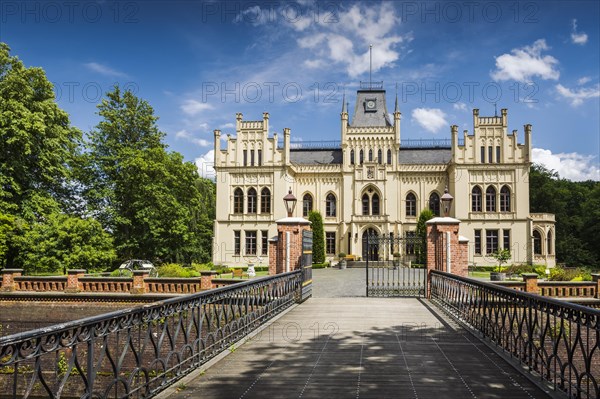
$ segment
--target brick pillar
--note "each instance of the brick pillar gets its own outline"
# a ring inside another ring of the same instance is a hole
[[[538,280],[538,276],[537,273],[523,273],[522,276],[523,280],[525,283],[525,292],[536,294],[539,294]]]
[[[67,287],[65,292],[70,293],[74,293],[82,291],[83,286],[80,280],[85,274],[86,270],[82,269],[71,269],[67,271]]]
[[[468,275],[468,239],[459,236],[459,231],[460,221],[456,219],[448,217],[437,217],[427,221],[427,234],[426,238],[427,250],[427,261],[426,265],[427,275],[427,291],[429,296],[430,290],[430,274],[432,270],[448,271],[448,255],[450,262],[450,273],[465,277]],[[447,252],[449,236],[449,253]]]
[[[212,289],[212,280],[217,273],[216,271],[201,271],[201,284],[200,289],[203,290],[207,290]]]
[[[269,274],[272,275],[282,273],[286,271],[286,265],[289,254],[289,271],[299,269],[301,265],[302,249],[302,230],[310,230],[310,222],[306,219],[294,217],[287,217],[276,221],[278,234],[276,241],[270,241],[269,254]],[[288,255],[287,240],[288,234],[289,233],[289,253]]]
[[[23,269],[2,269],[2,285],[0,291],[9,292],[16,290],[18,288],[15,282],[15,277],[18,277],[22,275]]]
[[[595,273],[591,275],[593,280],[596,284],[596,298],[600,299],[600,273]]]
[[[150,274],[148,270],[133,270],[133,285],[131,290],[131,294],[137,295],[146,293],[147,289],[145,281],[144,281]]]

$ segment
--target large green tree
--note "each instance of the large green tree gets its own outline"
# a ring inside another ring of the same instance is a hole
[[[177,262],[206,261],[210,254],[210,243],[204,243],[208,248],[198,249],[203,244],[202,231],[207,221],[200,190],[205,187],[199,181],[196,167],[191,163],[185,162],[179,153],[167,151],[163,142],[164,134],[157,127],[157,119],[151,106],[145,101],[136,97],[131,91],[122,91],[117,85],[97,107],[102,120],[89,135],[88,151],[85,156],[83,179],[86,183],[84,195],[91,211],[113,235],[119,258],[146,258],[161,262]]]

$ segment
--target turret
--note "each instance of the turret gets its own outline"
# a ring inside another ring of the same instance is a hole
[[[283,161],[284,165],[288,165],[290,160],[290,133],[291,133],[289,128],[285,128],[283,129],[284,139],[284,157]]]
[[[526,124],[525,126],[524,124],[525,138],[525,162],[531,162],[531,141],[532,125],[530,124]]]
[[[221,153],[220,146],[221,131],[217,129],[216,129],[212,132],[214,132],[214,167],[219,166],[220,162],[220,157]]]

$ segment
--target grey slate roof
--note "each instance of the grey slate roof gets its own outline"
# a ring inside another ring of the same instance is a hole
[[[388,119],[385,94],[385,90],[358,90],[357,95],[354,114],[351,123],[351,127],[376,127],[391,126],[391,123]],[[365,102],[370,99],[376,100],[377,108],[377,112],[365,112]]]
[[[341,149],[330,150],[332,149],[325,150],[323,149],[306,149],[298,150],[290,149],[290,159],[292,163],[299,164],[342,164],[342,153]]]
[[[399,164],[445,164],[451,161],[452,151],[450,148],[417,148],[403,149],[401,148],[399,152]]]

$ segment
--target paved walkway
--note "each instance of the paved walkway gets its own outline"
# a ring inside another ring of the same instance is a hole
[[[178,390],[173,389],[160,396],[171,399],[188,398],[460,398],[542,398],[548,397],[486,346],[444,316],[427,301],[422,299],[328,298],[321,296],[339,291],[348,293],[348,287],[355,287],[353,279],[329,288],[321,286],[327,277],[337,272],[360,279],[354,269],[314,271],[315,297],[292,309],[255,337],[238,348],[203,373],[194,373],[183,380]]]
[[[341,269],[335,268],[319,269],[313,270],[313,297],[318,298],[353,297],[366,297],[366,268],[353,268]]]

